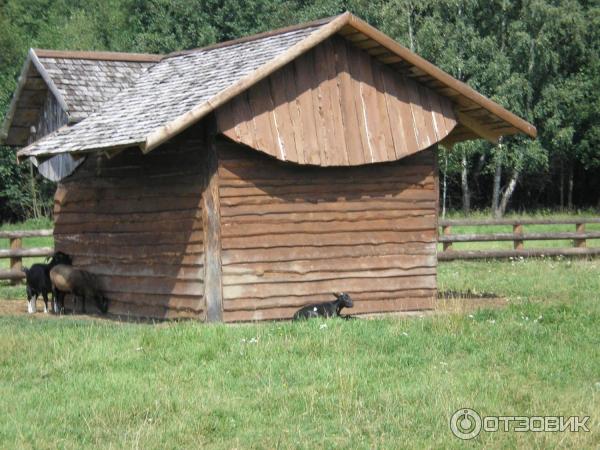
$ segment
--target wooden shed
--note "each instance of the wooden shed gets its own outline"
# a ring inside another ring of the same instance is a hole
[[[37,165],[60,167],[57,177],[61,179],[55,198],[55,247],[72,255],[75,264],[100,275],[113,313],[162,318],[190,317],[211,321],[233,321],[290,318],[296,309],[308,303],[329,300],[333,291],[347,291],[355,301],[355,314],[432,308],[436,297],[438,180],[435,147],[478,138],[496,141],[500,136],[521,133],[535,137],[535,128],[349,13],[340,16],[198,49],[163,56],[84,52],[31,51],[4,127],[5,142],[18,146],[33,142],[18,152],[19,159],[34,158]],[[47,114],[50,106],[61,113]],[[48,124],[46,117],[61,117]]]

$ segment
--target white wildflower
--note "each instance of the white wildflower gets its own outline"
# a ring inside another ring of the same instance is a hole
[[[325,323],[321,324],[319,328],[322,329],[323,329],[327,328],[327,324],[323,324]]]

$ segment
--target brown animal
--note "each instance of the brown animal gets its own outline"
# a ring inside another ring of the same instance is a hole
[[[59,263],[50,270],[50,279],[52,283],[53,291],[53,295],[59,306],[60,312],[64,312],[64,299],[65,293],[72,293],[74,297],[74,305],[73,310],[75,310],[75,305],[78,297],[82,299],[82,312],[85,313],[85,304],[86,300],[94,300],[98,308],[102,313],[106,313],[108,309],[108,300],[104,297],[99,281],[95,275],[89,272]]]

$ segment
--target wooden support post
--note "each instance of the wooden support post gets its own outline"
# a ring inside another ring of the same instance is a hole
[[[585,238],[583,239],[574,239],[574,247],[579,248],[585,248],[586,246],[586,240]],[[578,233],[584,233],[585,231],[585,223],[577,223],[576,226],[576,230],[574,230]]]
[[[513,241],[515,245],[513,245],[515,250],[522,250],[524,247],[524,241],[521,239],[516,239]],[[517,224],[513,225],[513,234],[518,235],[522,235],[523,233],[523,228],[522,224]]]
[[[449,225],[445,225],[441,228],[443,228],[443,236],[447,236],[451,234],[451,228],[453,228]],[[452,242],[443,242],[443,251],[452,251]]]
[[[218,170],[218,159],[216,145],[216,126],[214,118],[210,118],[207,125],[206,144],[201,151],[205,151],[204,168],[204,187],[202,195],[202,216],[205,260],[204,269],[204,298],[206,306],[206,319],[209,323],[222,321],[223,309],[222,270],[221,261],[221,230]]]
[[[16,272],[22,271],[22,256],[15,256],[10,258],[10,270]],[[22,242],[21,238],[14,237],[16,238],[10,238],[10,250],[20,250],[22,247]],[[18,279],[11,279],[10,283],[13,285],[19,284],[20,280]]]

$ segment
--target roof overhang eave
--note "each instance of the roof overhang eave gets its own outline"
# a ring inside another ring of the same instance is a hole
[[[127,148],[138,147],[141,151],[143,142],[142,141],[138,142],[125,143],[120,145],[112,145],[108,147],[87,148],[78,150],[52,151],[35,151],[34,148],[41,141],[37,141],[29,146],[22,149],[17,152],[17,161],[21,162],[26,159],[31,158],[36,158],[37,160],[42,162],[54,156],[62,154],[69,154],[76,159],[93,153],[101,153],[110,159]]]
[[[32,50],[30,49],[27,57],[24,63],[17,81],[17,86],[11,100],[8,110],[1,127],[0,132],[0,144],[5,145],[5,142],[8,137],[9,133],[17,106],[22,90],[23,90],[27,80],[27,73],[32,63],[31,56]]]
[[[373,27],[356,16],[350,15],[348,25],[367,36],[378,43],[403,60],[434,78],[447,87],[456,91],[468,99],[504,121],[521,132],[533,138],[537,138],[537,131],[536,127],[501,106],[478,92],[466,84],[456,79],[444,71],[418,55],[404,47],[385,34]]]

